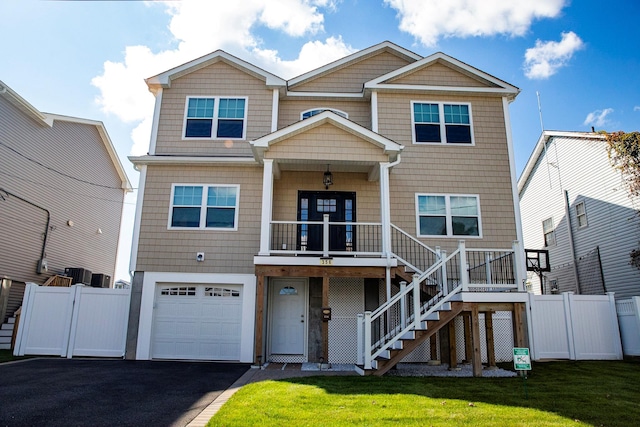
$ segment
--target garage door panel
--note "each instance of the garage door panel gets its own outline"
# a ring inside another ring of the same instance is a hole
[[[204,285],[188,286],[166,285],[158,285],[154,318],[154,327],[152,349],[152,358],[219,360],[240,360],[240,343],[242,312],[242,287],[238,285],[222,285],[218,286]]]

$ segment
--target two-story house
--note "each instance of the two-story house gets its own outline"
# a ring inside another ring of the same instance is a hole
[[[131,191],[131,185],[105,128],[102,122],[41,112],[6,84],[0,81],[0,281],[0,323],[7,321],[21,305],[26,281],[42,284],[54,275],[63,275],[68,267],[83,272],[83,280],[90,284],[94,272],[99,286],[110,286],[115,272],[123,205],[125,194]],[[9,348],[13,325],[6,324],[0,331],[0,348]]]
[[[463,316],[477,345],[479,312],[514,311],[515,338],[522,343],[522,280],[524,273],[520,245],[519,212],[508,107],[519,91],[516,87],[441,53],[423,57],[389,42],[384,42],[287,81],[220,50],[145,80],[157,99],[148,155],[129,158],[141,173],[131,264],[134,271],[127,357],[141,359],[188,359],[291,362],[354,363],[383,372],[379,358],[393,359],[386,369],[431,336],[430,357],[436,359],[435,332],[449,325],[448,341],[456,342],[452,319]],[[448,357],[456,363],[455,350]]]
[[[529,278],[534,292],[539,293],[574,292],[578,294],[602,294],[614,291],[616,298],[640,295],[640,271],[630,264],[630,252],[638,247],[640,239],[640,219],[637,213],[637,201],[631,198],[621,173],[612,167],[607,152],[608,144],[603,134],[590,132],[544,131],[540,137],[518,183],[523,226],[524,241],[526,249],[548,250],[548,262],[550,270],[542,275],[531,273]]]

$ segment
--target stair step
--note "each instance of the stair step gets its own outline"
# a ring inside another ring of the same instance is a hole
[[[7,324],[15,324],[16,318],[14,317],[9,317],[7,321]]]
[[[450,311],[451,309],[451,302],[444,302],[439,309],[441,311]]]
[[[0,336],[0,343],[10,343],[11,341],[12,336]]]
[[[440,316],[438,311],[436,311],[431,313],[423,320],[428,321],[436,321],[440,320]]]
[[[415,339],[415,331],[412,330],[407,332],[400,337],[400,340],[410,340]],[[398,343],[399,341],[395,342]]]
[[[0,326],[0,330],[13,330],[14,328],[14,324],[5,323]]]
[[[4,350],[8,350],[12,348],[11,347],[10,343],[0,343],[0,349]]]

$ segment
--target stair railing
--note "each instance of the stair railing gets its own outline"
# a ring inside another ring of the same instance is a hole
[[[461,249],[459,248],[448,256],[443,256],[421,274],[414,275],[412,282],[401,289],[398,293],[372,312],[366,312],[358,316],[359,325],[358,336],[359,355],[363,355],[359,361],[366,369],[371,369],[373,361],[377,357],[393,348],[403,336],[420,327],[420,323],[430,314],[437,310],[463,287],[459,286],[446,295],[446,286],[442,286],[443,275],[446,282],[446,272],[447,264],[452,260],[457,258]],[[424,303],[421,300],[421,283],[426,280],[439,283],[440,288],[437,294]],[[429,280],[432,276],[434,280]]]

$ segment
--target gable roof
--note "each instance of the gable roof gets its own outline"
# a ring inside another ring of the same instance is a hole
[[[132,187],[111,140],[102,122],[86,119],[41,112],[14,91],[6,84],[0,81],[0,96],[4,97],[17,108],[43,126],[53,127],[54,121],[62,121],[95,126],[120,179],[122,189],[128,192],[132,191]]]
[[[362,139],[382,149],[384,153],[389,155],[392,161],[396,159],[398,155],[405,147],[379,134],[361,126],[352,121],[341,116],[329,110],[321,113],[300,121],[271,133],[250,142],[256,161],[262,163],[264,158],[264,152],[268,150],[270,146],[284,140],[324,124],[328,123],[347,132],[357,136]]]
[[[285,80],[256,66],[227,53],[222,50],[217,50],[211,53],[171,69],[155,76],[145,79],[150,91],[155,94],[159,88],[170,88],[173,80],[217,62],[224,62],[240,70],[257,78],[265,80],[267,87],[274,88],[283,88],[287,85]]]
[[[381,52],[388,52],[412,62],[422,59],[422,56],[408,50],[388,41],[385,41],[368,48],[361,50],[311,71],[289,80],[287,83],[289,87],[305,83],[316,78],[359,61],[365,58]]]
[[[546,146],[551,139],[558,137],[589,139],[595,139],[604,140],[605,136],[599,133],[587,132],[563,131],[543,131],[536,144],[518,181],[518,193],[520,194],[527,182],[531,177],[539,158],[544,155]]]
[[[438,52],[429,56],[365,83],[365,90],[378,90],[382,89],[399,90],[412,90],[435,91],[442,92],[443,89],[449,92],[466,92],[493,93],[506,96],[512,101],[518,95],[520,89],[510,84],[491,75],[441,52]],[[414,72],[420,69],[426,68],[436,63],[440,63],[478,81],[485,83],[487,87],[458,87],[446,86],[410,85],[387,83],[389,81]]]

